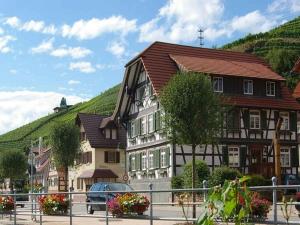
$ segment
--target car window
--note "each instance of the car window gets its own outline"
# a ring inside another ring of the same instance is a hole
[[[108,186],[108,190],[111,191],[129,191],[133,190],[130,186],[126,184],[122,184],[115,183],[113,184],[109,184]]]

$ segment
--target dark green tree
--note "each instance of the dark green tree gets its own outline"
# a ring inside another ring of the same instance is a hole
[[[203,144],[210,144],[215,142],[220,130],[222,122],[222,117],[224,109],[221,105],[221,98],[213,92],[210,77],[206,74],[190,72],[181,72],[174,76],[163,89],[160,96],[160,100],[165,112],[165,117],[166,129],[169,131],[171,140],[176,144],[183,145],[190,145],[192,148],[192,188],[196,188],[195,157],[196,146]],[[193,215],[195,218],[195,207],[193,207]],[[193,195],[193,200],[195,203],[195,195]]]
[[[10,188],[12,192],[14,185],[14,181],[15,183],[17,179],[21,179],[25,178],[25,174],[27,169],[27,159],[24,153],[20,151],[16,150],[7,150],[0,153],[0,177],[4,178],[8,178],[10,181]]]
[[[50,145],[52,149],[52,154],[55,164],[56,168],[63,168],[64,172],[65,188],[66,191],[68,188],[67,184],[68,178],[68,167],[73,165],[80,148],[79,129],[76,125],[69,123],[56,123],[52,128],[50,132]]]

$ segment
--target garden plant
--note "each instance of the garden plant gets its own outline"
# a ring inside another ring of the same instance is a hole
[[[69,206],[69,201],[65,194],[53,194],[51,195],[41,196],[39,199],[40,208],[44,214],[49,215],[63,215],[67,213]]]

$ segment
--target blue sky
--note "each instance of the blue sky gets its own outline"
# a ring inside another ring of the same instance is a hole
[[[42,1],[38,0],[19,1],[15,0],[0,1],[0,134],[24,124],[50,112],[62,96],[66,96],[70,103],[84,101],[121,82],[123,76],[124,64],[155,40],[198,46],[198,27],[204,29],[205,47],[220,46],[247,34],[266,31],[300,15],[300,0],[253,0],[249,1],[241,0],[166,0],[162,1],[144,0],[112,0],[108,1],[90,0],[81,1],[61,0]]]

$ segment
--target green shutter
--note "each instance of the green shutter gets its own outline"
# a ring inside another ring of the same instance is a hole
[[[249,128],[249,110],[244,110],[243,115],[244,126],[245,128]]]
[[[136,120],[135,123],[135,132],[136,136],[139,136],[141,133],[141,118],[140,118]]]
[[[247,147],[243,146],[244,147],[240,147],[240,167],[245,167],[246,165],[247,151]]]
[[[170,148],[166,148],[164,151],[166,152],[166,166],[170,166]]]
[[[261,113],[261,128],[263,129],[267,129],[267,112],[265,110],[261,110],[260,115]]]
[[[155,152],[154,150],[154,167],[156,168],[160,168],[160,150],[156,150]]]
[[[291,153],[290,151],[291,162],[291,166],[294,167],[299,167],[299,151],[297,147],[293,147],[290,149]]]
[[[156,111],[158,112],[155,112],[155,128],[156,132],[158,129],[159,131],[161,127],[160,126],[160,111]]]
[[[229,162],[228,149],[228,147],[227,146],[223,146],[222,149],[223,161],[223,165],[224,165],[228,166]]]
[[[141,170],[141,153],[137,153],[135,154],[136,168],[134,169],[138,170]]]
[[[297,116],[296,112],[291,112],[289,113],[290,117],[290,129],[291,131],[295,131],[296,133],[297,129]]]
[[[129,156],[128,159],[129,157],[128,164],[128,170],[131,171],[132,171],[132,162],[131,161],[132,157],[130,154]]]

